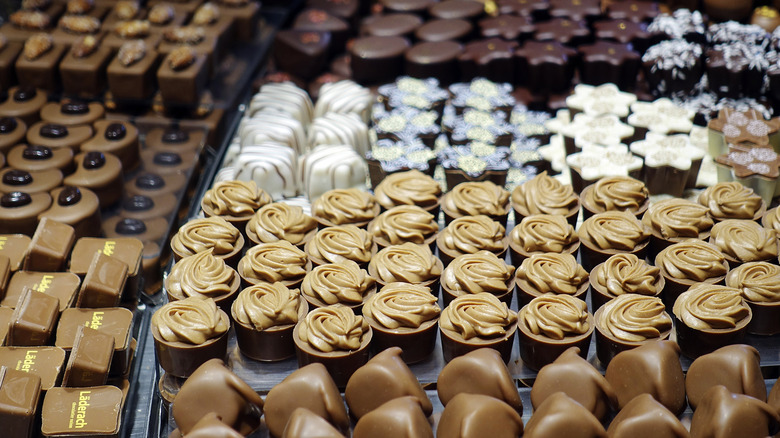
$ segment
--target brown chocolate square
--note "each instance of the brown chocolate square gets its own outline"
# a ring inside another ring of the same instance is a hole
[[[6,345],[13,346],[42,346],[47,344],[52,334],[59,315],[59,302],[57,298],[29,289],[25,288],[14,311],[8,333]]]
[[[2,306],[0,306],[0,346],[4,345],[6,337],[10,324],[11,319],[13,315],[13,308]]]
[[[155,75],[158,62],[157,52],[153,50],[148,50],[144,58],[131,65],[127,66],[122,65],[116,56],[107,67],[108,87],[114,98],[119,99],[126,99],[137,100],[148,99],[154,93],[156,86],[156,79]]]
[[[90,308],[113,307],[118,305],[125,287],[128,271],[128,266],[122,261],[116,258],[105,255],[103,252],[96,252],[93,258],[82,285],[78,300],[77,307],[86,308]]]
[[[16,84],[16,80],[15,63],[23,48],[23,44],[18,42],[8,42],[0,51],[0,88],[7,90],[12,86]]]
[[[108,32],[102,42],[102,44],[107,46],[116,51],[126,42],[136,40],[138,39],[143,40],[147,48],[151,50],[155,49],[160,43],[162,38],[160,34],[152,33],[142,38],[124,38],[118,35],[114,32]]]
[[[133,314],[129,309],[114,307],[116,308],[86,309],[78,309],[74,308],[66,309],[61,315],[56,334],[55,345],[68,351],[73,348],[78,328],[84,326],[92,328],[114,337],[114,355],[112,361],[110,375],[123,375],[128,368],[131,360],[133,351],[131,347]]]
[[[63,91],[67,94],[89,98],[99,97],[106,88],[106,69],[111,60],[112,51],[108,46],[100,45],[94,53],[82,58],[74,57],[72,49],[67,53],[60,63],[60,71],[63,87]]]
[[[81,238],[76,243],[72,252],[69,270],[83,278],[87,274],[95,252],[101,252],[106,255],[114,257],[125,263],[128,267],[128,280],[125,285],[125,294],[133,294],[139,289],[139,282],[142,277],[142,266],[143,244],[140,240],[133,238]]]
[[[61,312],[67,308],[72,306],[74,302],[82,280],[75,274],[68,272],[44,272],[18,271],[12,275],[7,288],[7,292],[0,305],[15,308],[24,289],[27,288],[56,297],[59,301],[59,311]]]
[[[50,92],[59,90],[60,84],[58,64],[64,55],[67,48],[65,45],[55,43],[49,51],[34,60],[30,60],[23,56],[19,56],[16,62],[15,67],[19,85],[40,88]]]
[[[240,41],[251,41],[254,37],[259,27],[259,22],[260,4],[251,0],[246,5],[235,7],[229,6],[223,3],[219,3],[221,13],[227,16],[232,16],[234,19],[234,26],[236,39]]]
[[[5,366],[11,369],[40,376],[41,381],[42,391],[46,391],[60,384],[61,371],[65,361],[66,353],[61,347],[0,347],[0,366]]]
[[[42,406],[41,416],[42,420],[41,433],[43,437],[98,436],[102,438],[118,437],[121,420],[121,410],[123,395],[119,387],[103,386],[76,388],[53,388],[46,393]]]
[[[1,365],[0,370],[0,421],[4,436],[13,437],[31,437],[34,428],[36,413],[41,392],[41,378],[37,375],[11,369]]]
[[[81,325],[77,330],[75,342],[67,364],[63,380],[63,386],[74,387],[97,386],[105,384],[107,379],[114,350],[114,338],[108,334]]]
[[[190,105],[198,103],[202,92],[206,85],[207,81],[206,55],[202,54],[197,55],[192,65],[180,70],[174,70],[171,65],[171,54],[167,55],[157,71],[157,78],[158,84],[162,98],[165,104],[186,104]]]
[[[5,296],[7,288],[8,283],[10,279],[11,275],[10,264],[11,266],[10,258],[4,255],[0,255],[0,297]]]
[[[31,242],[28,253],[23,266],[25,270],[36,271],[62,271],[75,240],[75,231],[72,226],[54,220],[44,216],[39,222]]]

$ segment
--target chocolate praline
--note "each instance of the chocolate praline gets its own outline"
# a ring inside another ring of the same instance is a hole
[[[736,344],[723,347],[695,359],[691,364],[686,375],[685,386],[688,402],[694,410],[705,401],[705,395],[710,388],[719,385],[724,385],[731,393],[747,395],[766,402],[767,396],[766,386],[761,371],[759,352],[754,347],[744,344]]]
[[[47,93],[43,90],[32,87],[16,86],[18,87],[11,87],[8,91],[9,98],[0,104],[0,112],[3,116],[16,117],[22,120],[28,126],[32,125],[40,120],[39,111],[48,100]]]
[[[772,335],[780,333],[780,301],[774,293],[780,282],[777,278],[780,274],[780,267],[774,264],[766,262],[750,262],[742,265],[732,270],[727,274],[725,285],[738,289],[753,311],[753,317],[748,327],[748,332],[761,335]]]
[[[94,123],[95,134],[92,138],[81,145],[81,150],[86,152],[93,151],[97,151],[105,153],[112,153],[118,157],[122,163],[123,171],[128,173],[137,167],[140,161],[139,156],[138,130],[133,124],[125,122],[109,120],[100,120]]]
[[[58,103],[54,102],[44,105],[40,113],[42,121],[49,123],[55,123],[70,126],[86,124],[90,124],[104,117],[105,110],[102,104],[95,102],[88,102],[77,100],[69,100]]]
[[[73,160],[73,151],[69,148],[60,148],[54,149],[44,146],[39,146],[19,144],[7,152],[8,165],[14,168],[30,172],[34,172],[52,169],[59,169],[65,175],[72,173],[75,167]]]
[[[37,216],[48,208],[51,204],[52,200],[49,194],[45,192],[30,194],[23,192],[14,191],[3,194],[0,198],[0,234],[24,234],[31,237],[34,233],[38,223]]]
[[[490,396],[503,401],[521,413],[523,409],[523,405],[512,376],[498,351],[488,348],[481,348],[453,359],[443,367],[436,381],[437,394],[441,403],[445,406],[457,395],[461,393],[472,393]]]
[[[30,126],[27,132],[26,139],[28,144],[47,146],[53,149],[64,147],[70,147],[75,153],[79,152],[81,144],[88,140],[93,134],[93,128],[89,125],[66,126],[61,124],[42,121]]]
[[[651,296],[660,298],[665,286],[665,280],[659,269],[650,265],[644,259],[640,260],[636,256],[628,254],[618,254],[612,256],[606,261],[596,266],[590,273],[590,285],[592,308],[596,310],[613,299],[624,294],[639,294],[645,296]]]
[[[14,191],[23,191],[31,194],[41,192],[47,192],[61,185],[62,183],[62,172],[58,169],[54,169],[30,172],[22,170],[9,168],[0,171],[0,193],[6,193]]]
[[[77,155],[74,159],[77,165],[76,172],[64,178],[63,183],[67,185],[89,188],[99,197],[101,208],[113,205],[122,198],[122,180],[123,176],[121,163],[119,159],[111,154],[104,154],[100,152],[85,152]]]
[[[24,139],[27,128],[27,126],[21,119],[10,116],[0,117],[0,153],[8,154],[10,150]]]
[[[39,215],[39,218],[47,217],[74,227],[76,238],[87,237],[100,237],[102,229],[102,225],[98,196],[89,189],[70,186],[63,186],[51,191],[53,202],[51,207]]]
[[[647,343],[668,339],[672,330],[672,319],[665,311],[665,307],[660,298],[643,296],[632,294],[624,294],[610,301],[598,309],[594,314],[597,356],[602,364],[608,364],[618,354],[623,351],[636,348]]]
[[[404,38],[393,36],[383,37],[375,36],[356,39],[350,49],[350,62],[353,80],[365,84],[388,82],[393,80],[402,73],[404,52],[410,47],[408,41]]]

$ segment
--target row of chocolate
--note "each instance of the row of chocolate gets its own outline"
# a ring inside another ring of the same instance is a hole
[[[173,400],[171,410],[177,428],[170,434],[171,438],[206,432],[232,438],[247,435],[260,428],[274,437],[294,438],[312,435],[337,438],[347,436],[376,438],[408,436],[439,437],[477,437],[488,433],[498,436],[550,437],[567,436],[587,438],[604,436],[629,437],[652,430],[654,436],[674,437],[709,436],[716,431],[739,430],[726,436],[761,437],[774,434],[780,427],[780,417],[777,412],[780,386],[775,384],[769,392],[762,377],[758,352],[747,344],[725,347],[696,360],[685,375],[680,365],[678,345],[671,341],[657,341],[618,355],[603,375],[578,355],[577,348],[570,348],[554,362],[544,367],[530,389],[531,407],[524,406],[514,382],[500,356],[490,349],[478,349],[447,364],[438,376],[436,393],[442,412],[401,359],[399,347],[386,350],[358,368],[348,382],[342,397],[337,386],[321,365],[310,364],[292,373],[262,398],[218,359],[212,359],[201,366],[185,382]],[[680,419],[686,407],[686,396],[694,414],[685,418],[691,425],[687,428]]]
[[[11,14],[9,22],[0,27],[0,86],[5,89],[17,84],[75,96],[99,98],[107,88],[115,100],[149,100],[158,88],[165,105],[197,104],[209,78],[216,72],[221,56],[234,41],[251,39],[256,31],[260,5],[251,1],[187,2],[152,2],[147,10],[136,1],[118,1],[110,7],[83,0],[70,0],[64,4],[53,1],[23,1],[22,9]]]

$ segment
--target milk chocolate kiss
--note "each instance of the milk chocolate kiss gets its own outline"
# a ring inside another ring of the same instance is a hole
[[[545,401],[535,409],[534,413],[527,423],[523,438],[550,438],[555,437],[578,438],[606,438],[607,434],[601,423],[590,411],[562,392],[556,392],[547,397]]]
[[[710,388],[717,385],[724,385],[731,393],[749,395],[761,401],[766,401],[767,397],[765,384],[759,364],[759,353],[754,347],[742,344],[723,347],[711,353],[698,357],[691,365],[686,375],[685,386],[689,403],[693,409],[697,409],[698,405],[704,400],[705,395]]]
[[[605,377],[615,392],[617,397],[619,409],[623,409],[630,401],[641,394],[649,394],[674,414],[680,414],[685,408],[685,389],[683,370],[679,359],[680,351],[679,347],[674,341],[659,341],[647,343],[634,349],[621,352],[615,356],[607,367]]]
[[[447,405],[442,413],[437,429],[437,438],[515,438],[523,434],[523,425],[522,418],[515,409],[498,399],[486,395],[461,393],[455,396]]]
[[[220,420],[216,413],[210,411],[197,422],[186,436],[186,438],[243,438],[243,436],[222,422]],[[182,438],[181,432],[177,428],[170,434],[169,438]]]
[[[419,399],[422,409],[426,416],[431,415],[433,408],[431,402],[416,377],[401,358],[402,349],[398,347],[392,347],[377,354],[350,377],[345,390],[345,398],[351,414],[358,419],[389,401],[400,397],[411,396]],[[381,391],[376,390],[381,387]]]
[[[410,396],[405,396],[388,401],[359,419],[353,431],[353,438],[433,438],[433,431],[418,397]]]
[[[252,388],[225,366],[224,362],[220,359],[210,359],[196,369],[183,385],[173,401],[172,412],[175,422],[180,430],[186,437],[202,417],[210,412],[216,413],[222,421],[243,435],[247,435],[259,427],[263,406],[263,400]]]
[[[720,384],[709,389],[704,395],[701,402],[693,415],[690,431],[692,438],[760,438],[774,435],[780,428],[780,414],[768,404],[751,396],[731,393],[727,388]]]
[[[297,408],[292,412],[283,432],[282,438],[344,438],[343,434],[339,432],[336,428],[323,418],[306,408]]]
[[[328,421],[341,431],[347,431],[350,423],[344,403],[337,387],[324,365],[316,362],[298,369],[289,375],[281,382],[273,387],[266,397],[264,411],[266,424],[272,436],[281,437],[287,423],[295,409],[301,407],[306,408]]]
[[[610,410],[617,407],[617,398],[609,382],[588,362],[578,355],[579,350],[576,346],[568,349],[553,362],[543,367],[539,372],[531,391],[531,399],[534,410],[538,409],[547,398],[553,394],[561,391],[590,411],[595,417],[601,421],[609,414]]]
[[[438,377],[437,384],[437,390],[440,401],[445,407],[454,396],[460,393],[482,394],[494,397],[505,402],[519,412],[523,409],[517,388],[499,352],[490,348],[482,348],[456,358],[451,361],[443,368]]]
[[[689,438],[689,433],[677,417],[648,393],[644,393],[635,397],[623,407],[611,422],[607,431],[609,438]]]

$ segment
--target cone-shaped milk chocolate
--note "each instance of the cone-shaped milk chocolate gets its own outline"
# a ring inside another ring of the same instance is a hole
[[[366,414],[393,399],[406,396],[412,396],[418,398],[426,417],[431,415],[433,408],[428,396],[413,373],[401,358],[402,350],[398,347],[392,347],[379,353],[361,367],[350,377],[345,390],[345,398],[351,414],[358,420]]]
[[[220,421],[216,413],[210,412],[203,417],[195,424],[185,438],[243,438],[243,436],[233,429]],[[175,429],[168,438],[183,438],[179,430]]]
[[[780,426],[780,417],[775,409],[768,404],[751,396],[731,393],[725,386],[718,385],[705,392],[700,403],[693,416],[691,423],[691,438],[763,438],[775,434]]]
[[[712,386],[723,385],[732,393],[749,395],[763,401],[767,400],[766,387],[759,364],[759,353],[754,347],[742,344],[723,347],[711,353],[698,357],[691,365],[686,376],[685,386],[689,403],[694,410],[703,400],[704,395]]]
[[[461,393],[451,399],[442,413],[439,421],[436,434],[437,438],[515,438],[521,435],[523,431],[523,424],[521,416],[511,406],[500,400],[486,395]]]
[[[527,423],[523,438],[555,438],[559,437],[574,438],[607,438],[607,433],[599,420],[586,408],[562,392],[557,392],[548,397],[535,409],[534,413]]]
[[[259,426],[263,407],[263,400],[249,385],[227,368],[221,359],[212,359],[199,366],[185,382],[173,401],[172,410],[174,419],[181,433],[186,436],[191,430],[208,412],[215,412],[222,421],[243,435],[248,435]]]
[[[433,431],[418,397],[410,396],[405,396],[388,401],[359,419],[353,431],[353,438],[433,438]]]
[[[609,438],[689,438],[689,433],[677,417],[648,393],[644,393],[635,397],[623,407],[611,422],[607,431]]]
[[[460,393],[466,393],[488,395],[502,400],[520,412],[522,412],[522,403],[516,386],[500,354],[495,349],[483,348],[471,352],[465,355],[455,358],[445,365],[438,377],[437,384],[437,390],[440,401],[445,407],[454,396]]]
[[[592,413],[600,421],[604,419],[611,410],[617,406],[617,399],[611,385],[591,364],[578,355],[579,350],[576,346],[568,349],[553,362],[543,367],[538,374],[531,391],[531,400],[535,411],[551,395],[557,392],[563,392]]]
[[[680,351],[679,347],[674,341],[658,341],[647,343],[631,350],[624,351],[616,355],[607,367],[605,376],[617,396],[619,409],[623,409],[634,397],[645,393],[649,394],[674,414],[680,414],[685,408],[685,387],[683,370],[679,359]]]
[[[273,387],[266,397],[266,401],[264,411],[266,424],[272,436],[278,437],[282,436],[285,427],[294,410],[300,407],[304,407],[328,421],[341,431],[347,430],[349,426],[349,420],[344,403],[337,387],[324,365],[318,363],[314,363],[298,369],[289,375],[281,382]]]
[[[291,414],[283,432],[282,438],[344,438],[343,434],[339,432],[336,428],[323,418],[306,408],[297,408]]]

